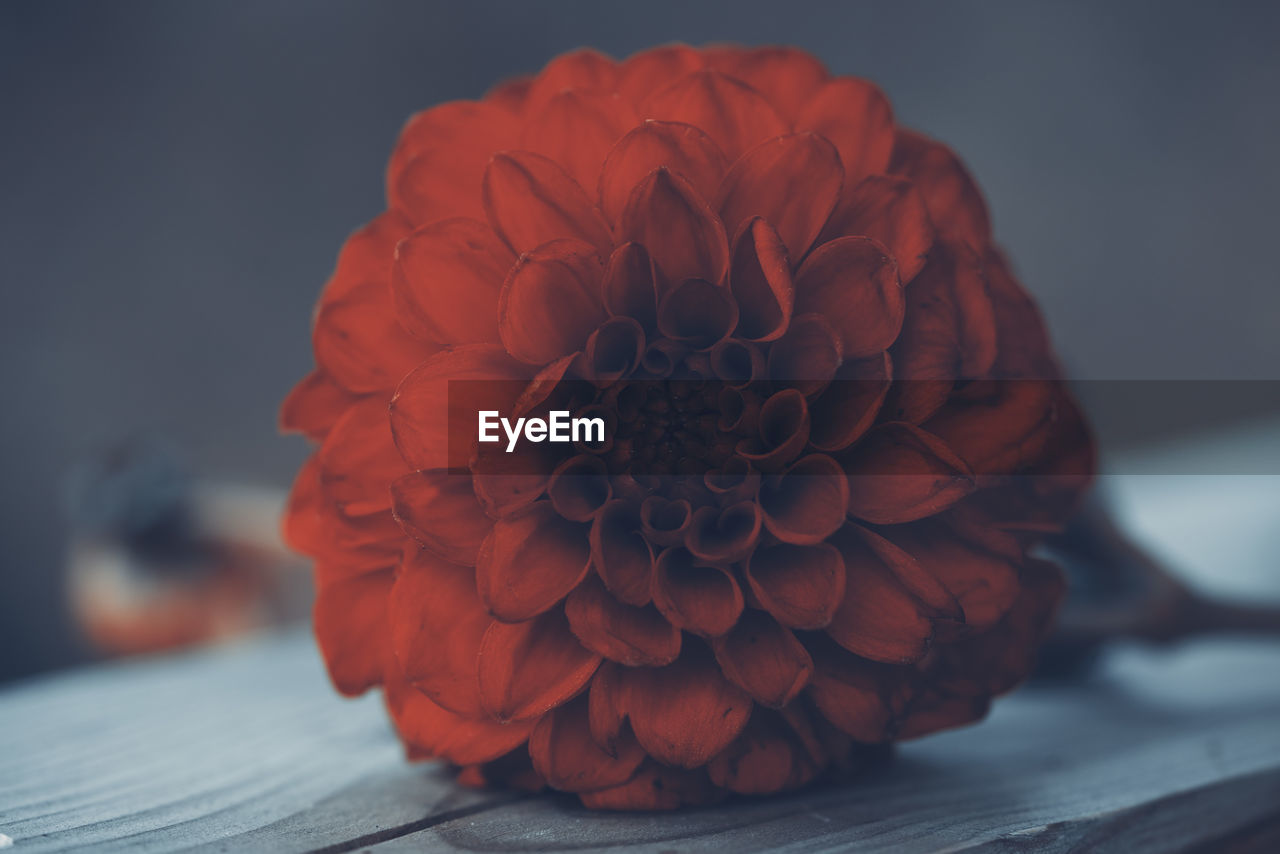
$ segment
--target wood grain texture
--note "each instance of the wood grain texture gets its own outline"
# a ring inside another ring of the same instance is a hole
[[[1088,685],[1032,686],[1003,701],[983,725],[903,745],[893,761],[854,780],[775,799],[750,799],[674,814],[611,814],[586,811],[570,797],[462,790],[439,765],[406,765],[376,697],[344,702],[333,695],[306,634],[295,632],[214,651],[104,667],[34,682],[0,692],[0,831],[13,838],[15,853],[72,849],[162,851],[189,849],[239,851],[459,850],[534,851],[561,850],[691,851],[815,850],[964,851],[1188,850],[1235,838],[1243,849],[1280,817],[1280,644],[1206,641],[1171,653],[1119,650]]]

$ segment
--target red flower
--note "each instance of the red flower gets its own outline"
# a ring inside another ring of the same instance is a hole
[[[586,50],[557,58],[538,76],[505,84],[480,101],[444,103],[412,118],[388,168],[389,209],[349,239],[321,298],[313,332],[317,368],[286,400],[281,422],[321,443],[296,480],[286,522],[289,542],[316,559],[316,633],[336,686],[351,695],[379,685],[411,757],[444,757],[470,782],[498,779],[577,792],[589,807],[650,808],[798,787],[829,766],[857,762],[858,748],[979,720],[992,698],[1024,677],[1062,589],[1055,569],[1027,555],[1040,536],[1062,522],[1088,477],[1091,449],[1078,411],[1063,392],[1039,317],[992,243],[986,208],[970,177],[949,149],[894,124],[886,98],[868,81],[834,77],[800,50],[672,47],[642,52],[620,63]],[[538,468],[510,471],[502,454],[468,453],[463,474],[448,453],[475,441],[450,425],[450,381],[468,380],[467,408],[532,411],[559,402],[605,415],[613,433],[601,446],[537,447]]]

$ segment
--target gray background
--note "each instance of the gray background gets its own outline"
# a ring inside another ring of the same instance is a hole
[[[140,431],[172,437],[202,475],[285,485],[306,451],[301,441],[274,434],[277,402],[310,365],[308,328],[311,306],[345,234],[380,210],[384,160],[406,115],[440,100],[478,96],[500,77],[533,70],[564,49],[588,44],[617,56],[670,40],[797,44],[818,54],[835,72],[866,75],[885,87],[902,122],[947,140],[967,160],[989,197],[998,234],[1046,311],[1074,376],[1094,378],[1276,378],[1280,352],[1280,301],[1274,258],[1280,191],[1280,6],[1264,3],[832,3],[660,0],[630,3],[417,3],[383,2],[62,3],[41,0],[0,4],[0,412],[0,679],[71,662],[84,654],[62,610],[63,492],[68,465],[110,441]]]

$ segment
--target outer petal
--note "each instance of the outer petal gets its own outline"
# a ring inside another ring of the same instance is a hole
[[[535,770],[554,788],[566,791],[586,792],[622,785],[630,779],[645,758],[645,752],[632,737],[620,744],[615,756],[605,752],[591,738],[586,697],[580,697],[542,717],[534,729],[529,742],[529,753]]]
[[[312,339],[316,360],[322,369],[343,387],[358,394],[389,391],[415,366],[438,350],[436,345],[412,338],[401,326],[392,307],[386,280],[366,282],[352,287],[338,298],[323,300],[316,316]]]
[[[403,476],[392,483],[391,490],[395,517],[405,532],[438,556],[456,563],[471,566],[475,564],[480,546],[494,525],[476,498],[472,478],[464,474],[452,474],[444,470],[416,472]]]
[[[782,708],[803,690],[812,672],[812,662],[808,653],[790,631],[779,624],[768,614],[754,610],[746,612],[730,633],[712,642],[716,657],[726,678],[746,690],[758,703],[773,708]]]
[[[844,594],[846,573],[840,553],[831,545],[823,543],[809,546],[800,546],[785,544],[758,549],[746,565],[745,572],[754,599],[783,625],[798,629],[819,629],[828,625]]]
[[[796,123],[797,130],[811,131],[822,135],[834,143],[839,152],[847,182],[851,185],[866,176],[886,171],[894,145],[893,117],[888,101],[878,87],[864,80],[850,77],[839,77],[828,82],[806,105]]]
[[[566,602],[565,611],[571,630],[584,646],[612,660],[628,666],[663,666],[676,660],[681,647],[681,632],[651,606],[633,606],[620,602],[609,593],[597,578],[590,576],[571,593]]]
[[[387,705],[399,735],[410,748],[419,750],[427,756],[440,757],[459,765],[488,762],[508,753],[526,741],[533,727],[533,722],[503,724],[469,719],[449,712],[430,700],[425,694],[401,681],[388,682],[386,694]]]
[[[391,282],[396,311],[402,325],[413,334],[426,340],[445,344],[497,342],[498,295],[504,279],[516,258],[486,224],[472,219],[454,218],[434,222],[416,231],[397,246]]]
[[[796,121],[800,110],[831,78],[823,64],[807,52],[795,48],[770,46],[748,50],[719,68],[726,73],[749,84],[763,95],[789,123]]]
[[[849,483],[848,515],[877,524],[894,524],[911,521],[938,513],[972,492],[975,486],[972,472],[964,462],[937,437],[906,422],[887,422],[869,432],[844,461]]]
[[[664,668],[632,668],[621,671],[621,704],[640,743],[649,755],[663,764],[694,769],[702,765],[736,738],[748,720],[753,703],[747,693],[725,680],[710,653],[700,644],[687,644],[679,660]]]
[[[602,657],[582,647],[570,631],[563,615],[553,610],[532,620],[517,624],[493,623],[482,640],[479,657],[479,684],[481,701],[492,717],[499,721],[517,721],[535,718],[569,700],[588,684]]]
[[[370,397],[348,410],[336,423],[317,454],[321,485],[325,493],[342,513],[353,517],[385,511],[391,506],[389,483],[405,473],[404,465],[395,452],[387,410],[382,401],[375,397]]]
[[[600,174],[598,192],[601,209],[609,223],[617,223],[634,188],[656,168],[663,167],[687,181],[703,200],[709,202],[714,198],[728,164],[722,152],[711,138],[694,126],[677,122],[646,121],[622,137],[609,153]]]
[[[874,663],[853,655],[834,645],[817,645],[813,652],[815,669],[807,692],[823,716],[841,730],[860,742],[871,744],[887,741],[894,736],[898,720],[913,693],[908,669]]]
[[[604,271],[600,258],[591,246],[578,240],[556,240],[541,246],[523,255],[503,284],[498,307],[499,330],[504,344],[513,357],[532,364],[543,365],[582,349],[589,335],[606,317],[601,298],[601,281]]]
[[[963,539],[941,524],[931,521],[900,531],[889,531],[889,538],[913,556],[922,568],[938,579],[957,600],[963,610],[966,626],[973,632],[980,632],[992,626],[1011,609],[1018,595],[1018,573],[1012,558]]]
[[[751,341],[770,341],[782,336],[790,322],[794,305],[794,285],[786,246],[772,225],[762,218],[753,218],[742,227],[734,243],[730,274],[731,290],[739,308],[738,336]]]
[[[910,664],[923,657],[933,637],[934,627],[924,605],[909,593],[873,551],[856,537],[846,537],[839,541],[846,577],[845,595],[826,632],[848,651],[872,660],[897,664]]]
[[[360,398],[349,392],[318,368],[309,374],[292,389],[280,408],[279,425],[282,432],[298,432],[315,441],[321,441],[340,416]]]
[[[551,60],[533,80],[525,96],[525,108],[530,114],[534,114],[559,93],[567,89],[583,90],[588,92],[605,93],[614,91],[618,80],[618,64],[611,58],[595,50],[584,48],[563,54]]]
[[[941,235],[960,241],[979,251],[991,241],[990,219],[982,196],[965,167],[948,148],[914,132],[902,130],[897,132],[891,165],[887,171],[903,175],[912,181],[923,194],[931,218]]]
[[[388,569],[361,575],[323,586],[319,589],[314,607],[315,632],[331,678],[338,691],[348,696],[356,696],[383,681],[383,669],[387,654],[388,637],[386,616],[388,595],[392,584],[392,571]]]
[[[882,244],[866,237],[844,237],[825,243],[811,254],[796,274],[796,313],[821,313],[840,334],[846,358],[867,358],[887,349],[897,337],[902,325],[905,306],[902,288],[894,261]]]
[[[496,522],[480,549],[476,569],[476,582],[481,599],[495,617],[508,623],[527,620],[552,608],[580,582],[588,570],[589,551],[586,527],[561,518],[548,501],[539,501]]]
[[[412,371],[399,386],[390,406],[391,429],[401,455],[411,470],[446,469],[455,459],[468,459],[469,453],[458,453],[475,445],[477,433],[474,413],[483,410],[510,411],[518,394],[519,382],[528,378],[529,369],[511,359],[502,348],[490,345],[464,345],[445,349]],[[473,381],[454,387],[451,398],[450,381]]]
[[[387,616],[394,651],[404,678],[448,711],[473,719],[485,718],[486,712],[480,700],[478,684],[478,658],[482,639],[493,620],[476,594],[473,568],[451,564],[423,550],[406,555],[391,591]]]
[[[521,141],[521,147],[545,156],[563,165],[575,181],[585,189],[594,189],[606,156],[624,134],[637,124],[638,119],[631,103],[616,94],[567,89],[552,96],[525,128]]]
[[[608,257],[613,245],[608,229],[583,189],[554,161],[532,152],[508,151],[494,155],[485,172],[482,191],[485,214],[495,232],[519,255],[549,241],[564,238],[575,238],[593,246],[602,257]]]
[[[494,152],[513,147],[518,137],[520,124],[517,117],[508,110],[487,102],[457,101],[439,105],[413,116],[405,126],[391,159],[387,175],[387,194],[391,208],[405,213],[414,224],[424,224],[446,217],[463,216],[477,218],[483,217],[479,194],[482,177],[490,157]]]
[[[717,205],[728,233],[736,234],[743,223],[756,216],[761,216],[776,228],[788,250],[790,258],[797,261],[803,257],[819,234],[840,197],[843,175],[839,155],[829,141],[815,134],[801,133],[767,140],[747,152],[731,167],[719,190]]]
[[[870,175],[853,187],[846,187],[823,232],[823,240],[831,240],[844,236],[865,236],[877,240],[888,248],[897,263],[900,279],[904,284],[910,282],[920,271],[935,237],[934,228],[922,196],[911,182],[903,178],[881,175]]]
[[[632,241],[642,244],[673,284],[692,278],[702,279],[717,284],[723,281],[728,267],[727,237],[720,219],[687,181],[663,167],[654,170],[635,187],[619,217],[617,233],[620,241]]]
[[[747,149],[767,138],[784,134],[789,129],[785,121],[761,95],[746,84],[717,72],[704,70],[690,73],[652,94],[640,109],[643,118],[683,122],[700,128],[714,139],[730,161],[736,160]]]
[[[683,44],[672,44],[640,51],[627,58],[619,66],[618,92],[638,103],[657,89],[704,66],[703,52]]]

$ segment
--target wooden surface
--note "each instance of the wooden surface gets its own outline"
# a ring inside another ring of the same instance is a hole
[[[1280,819],[1280,644],[1207,641],[1171,654],[1123,650],[1086,686],[1031,686],[999,704],[991,719],[979,726],[904,745],[890,765],[860,780],[774,799],[750,800],[676,814],[599,814],[580,808],[572,798],[461,790],[436,765],[405,765],[376,698],[339,701],[326,683],[309,637],[294,632],[219,651],[109,667],[35,682],[0,693],[0,831],[13,838],[15,853],[85,846],[98,851],[202,848],[211,850],[316,851],[423,849],[512,851],[611,848],[664,851],[836,848],[857,841],[861,850],[1077,850],[1105,841],[1119,851],[1141,850],[1155,841],[1206,844]]]
[[[664,851],[842,850],[881,851],[1280,851],[1280,642],[1205,640],[1173,650],[1117,649],[1086,683],[1029,686],[1001,701],[984,724],[903,745],[890,764],[856,780],[771,799],[747,800],[673,814],[609,814],[586,811],[571,797],[460,789],[440,766],[405,764],[376,696],[346,702],[333,694],[307,632],[299,630],[216,650],[106,666],[40,679],[0,690],[0,833],[12,838],[14,854],[80,848],[107,851],[595,850]],[[1233,592],[1277,593],[1275,520],[1280,517],[1280,478],[1138,478],[1109,484],[1134,529],[1165,544],[1176,564],[1206,567],[1198,582]]]

